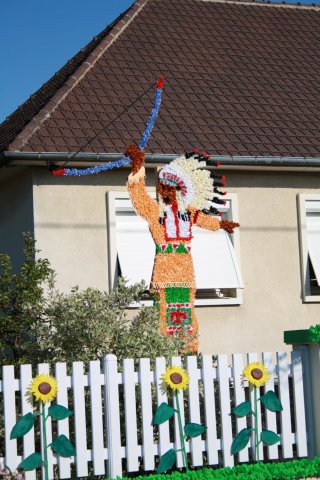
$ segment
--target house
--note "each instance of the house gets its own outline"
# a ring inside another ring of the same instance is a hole
[[[114,287],[118,271],[129,277],[145,270],[144,254],[126,258],[126,244],[146,238],[145,225],[137,222],[126,192],[127,168],[87,177],[54,177],[49,173],[48,165],[84,167],[121,158],[128,144],[139,141],[152,107],[155,83],[161,74],[166,77],[162,106],[151,138],[147,146],[147,183],[150,193],[154,195],[158,169],[177,155],[197,147],[213,154],[227,178],[228,192],[224,216],[240,221],[241,227],[234,236],[229,254],[208,234],[199,248],[204,265],[198,268],[201,279],[197,302],[197,314],[200,326],[200,352],[207,353],[282,350],[284,330],[305,328],[319,322],[320,304],[320,64],[318,42],[320,31],[319,7],[314,6],[260,3],[255,1],[189,0],[138,0],[133,6],[96,37],[0,125],[1,156],[0,181],[0,251],[7,251],[19,264],[23,230],[33,232],[42,256],[47,257],[57,272],[57,286],[64,291],[75,285],[105,289]]]

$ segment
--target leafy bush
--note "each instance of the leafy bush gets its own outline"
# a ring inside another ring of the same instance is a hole
[[[24,239],[24,261],[18,273],[13,273],[11,258],[5,254],[0,254],[0,363],[5,364],[13,364],[67,361],[85,361],[97,359],[108,353],[116,354],[119,359],[128,358],[167,356],[176,355],[187,347],[180,336],[165,336],[158,330],[158,311],[152,307],[144,307],[128,311],[129,305],[140,300],[146,287],[143,283],[128,287],[126,282],[120,279],[118,287],[109,293],[91,288],[81,291],[76,287],[69,293],[62,293],[54,290],[54,272],[48,260],[38,258],[34,240],[30,234],[25,234]]]
[[[139,301],[145,289],[145,285],[143,283],[128,287],[124,281],[120,280],[118,287],[109,293],[90,288],[83,291],[74,288],[69,294],[52,292],[48,300],[45,321],[37,325],[37,337],[42,361],[74,361],[78,360],[87,361],[101,357],[108,353],[114,353],[119,359],[128,358],[167,356],[176,355],[184,344],[178,337],[170,337],[162,335],[158,328],[158,311],[152,307],[141,307],[130,320],[127,309],[131,303]]]

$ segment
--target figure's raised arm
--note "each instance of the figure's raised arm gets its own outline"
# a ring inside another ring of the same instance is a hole
[[[234,228],[239,227],[239,223],[234,222],[227,220],[220,220],[214,217],[204,213],[200,211],[195,211],[193,215],[193,220],[196,225],[202,228],[212,230],[216,230],[223,229],[230,233],[234,233]]]
[[[127,186],[130,197],[134,207],[138,214],[148,221],[155,217],[158,218],[159,213],[159,208],[157,203],[148,193],[145,187],[145,176],[144,159],[145,155],[144,152],[134,145],[130,145],[126,150],[125,155],[131,158],[131,172],[128,178]]]

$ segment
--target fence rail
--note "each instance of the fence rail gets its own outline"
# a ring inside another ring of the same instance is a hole
[[[149,359],[145,358],[138,361],[127,359],[119,366],[115,356],[107,355],[103,362],[91,360],[85,372],[83,362],[74,362],[69,376],[66,363],[58,363],[53,366],[38,364],[38,373],[52,373],[58,380],[58,403],[74,410],[74,416],[57,422],[48,420],[48,444],[54,435],[64,434],[74,442],[76,447],[76,457],[70,459],[54,455],[49,448],[49,477],[53,480],[55,464],[58,478],[70,478],[73,462],[78,477],[88,476],[90,468],[94,475],[122,476],[123,466],[127,472],[150,471],[155,469],[159,457],[170,448],[180,449],[180,442],[177,418],[156,428],[151,425],[153,415],[157,405],[172,400],[163,389],[161,377],[167,365],[165,358],[158,358],[152,365]],[[290,355],[284,352],[242,355],[234,354],[229,361],[226,355],[194,357],[186,357],[185,366],[191,379],[187,393],[179,392],[182,415],[188,422],[204,423],[208,428],[202,437],[192,438],[185,444],[192,466],[213,465],[233,466],[235,462],[246,462],[253,458],[255,445],[251,443],[235,457],[230,454],[231,443],[236,433],[252,424],[252,418],[233,418],[231,411],[234,406],[249,398],[249,389],[243,387],[241,375],[245,364],[258,360],[262,361],[271,373],[266,389],[275,390],[280,397],[284,410],[278,413],[267,411],[259,405],[259,425],[281,435],[281,444],[263,448],[260,443],[260,459],[273,459],[303,457],[308,455],[301,353],[295,350]],[[18,415],[33,411],[34,407],[25,394],[32,380],[32,369],[30,365],[22,365],[19,378],[15,378],[14,366],[3,366],[0,385],[1,413],[4,418],[4,452],[0,452],[0,461],[13,469],[27,456],[33,452],[43,433],[33,429],[21,440],[10,440],[10,433]],[[171,365],[181,365],[181,357],[175,357],[170,360]],[[177,467],[183,467],[181,451],[177,456]],[[26,472],[27,480],[35,480],[35,472]]]

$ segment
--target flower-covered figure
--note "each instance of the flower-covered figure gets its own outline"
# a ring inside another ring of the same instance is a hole
[[[154,200],[146,191],[145,184],[144,151],[133,145],[127,149],[126,154],[131,160],[132,169],[128,179],[127,187],[134,207],[138,214],[148,222],[150,231],[156,246],[156,253],[150,289],[154,294],[155,305],[159,308],[160,326],[162,333],[171,334],[185,327],[192,336],[196,335],[198,328],[194,310],[194,301],[196,288],[194,270],[191,252],[192,229],[193,225],[215,231],[221,228],[231,233],[240,224],[217,218],[219,211],[213,206],[226,203],[218,196],[226,194],[216,188],[225,185],[224,177],[216,173],[211,177],[209,170],[205,169],[208,156],[194,153],[179,156],[159,172],[158,195],[158,201]],[[190,351],[197,351],[197,339],[191,345]]]

